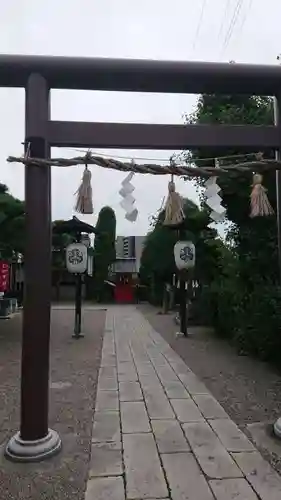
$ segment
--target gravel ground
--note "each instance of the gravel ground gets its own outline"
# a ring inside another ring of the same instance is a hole
[[[105,317],[105,310],[84,310],[83,315],[83,330],[85,338],[78,340],[72,339],[73,323],[73,310],[52,310],[51,347],[50,426],[59,432],[63,442],[63,450],[58,456],[39,464],[14,464],[7,461],[2,455],[6,441],[19,427],[19,397],[21,330],[21,316],[19,315],[10,320],[0,322],[0,441],[1,445],[0,468],[0,500],[83,500],[88,470],[94,404],[95,400],[97,377],[100,360]]]
[[[235,349],[222,339],[216,338],[210,329],[198,327],[189,328],[192,335],[188,339],[180,338],[176,339],[175,334],[179,329],[174,322],[172,314],[166,315],[157,314],[160,310],[146,304],[141,304],[139,308],[155,330],[160,333],[171,346],[182,358],[194,373],[202,380],[213,395],[221,404],[232,419],[252,438],[248,431],[253,423],[264,423],[269,430],[269,423],[273,423],[281,414],[281,376],[274,371],[268,364],[243,356],[237,355]],[[281,473],[281,445],[279,441],[270,444],[270,439],[263,439],[268,442],[270,449],[259,448],[260,450]]]

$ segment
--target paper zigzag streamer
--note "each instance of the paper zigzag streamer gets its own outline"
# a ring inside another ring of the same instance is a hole
[[[204,194],[206,199],[205,200],[206,204],[211,208],[210,218],[215,222],[222,222],[225,216],[226,210],[221,204],[222,200],[223,199],[219,196],[220,188],[217,184],[217,177],[210,177],[205,184],[206,190]]]
[[[119,193],[123,199],[120,203],[120,205],[125,211],[125,218],[131,222],[135,222],[138,216],[138,212],[137,208],[133,205],[135,204],[135,198],[131,195],[135,189],[134,185],[130,182],[135,174],[131,171],[122,182],[122,186]]]

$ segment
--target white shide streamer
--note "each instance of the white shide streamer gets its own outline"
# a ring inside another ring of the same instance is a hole
[[[134,206],[135,202],[135,199],[132,194],[135,189],[131,181],[135,173],[130,172],[122,182],[122,186],[119,193],[122,198],[120,205],[126,213],[125,214],[126,219],[131,222],[135,222],[138,216],[138,209]]]
[[[210,217],[214,222],[222,222],[224,218],[226,213],[226,209],[221,205],[222,199],[218,194],[221,190],[217,183],[217,177],[212,176],[205,183],[205,187],[206,189],[204,194],[206,203],[211,210]],[[219,168],[219,163],[220,162],[216,161],[216,167]],[[212,224],[210,222],[209,226]]]

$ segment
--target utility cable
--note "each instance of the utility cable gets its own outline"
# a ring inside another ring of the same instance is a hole
[[[219,40],[223,32],[224,26],[228,16],[228,12],[231,5],[231,0],[227,0],[225,7],[225,8],[219,31],[218,36],[218,38]]]
[[[224,40],[222,49],[221,53],[225,53],[224,52],[228,46],[230,41],[240,13],[242,7],[244,2],[244,0],[237,0],[236,6],[235,6],[231,20]]]
[[[244,16],[243,16],[241,24],[239,29],[239,33],[240,35],[243,31],[244,26],[250,12],[253,4],[253,0],[249,0],[249,3],[244,12]],[[236,38],[237,36],[239,34],[236,34]]]
[[[253,153],[249,153],[223,156],[205,158],[201,158],[193,160],[187,160],[182,158],[182,154],[174,155],[173,158],[176,163],[182,162],[183,166],[185,164],[193,165],[191,164],[198,163],[209,162],[217,160],[240,159],[251,157],[255,157],[257,154],[257,152]],[[172,158],[160,158],[138,157],[134,156],[134,160],[148,162],[152,161],[164,163],[165,162],[170,163]],[[131,163],[132,159],[132,156],[124,156],[105,154],[100,155],[112,159],[121,159],[126,160]],[[89,154],[99,156],[100,152],[86,150],[73,148],[66,148],[67,150],[80,152],[85,154]]]
[[[207,2],[207,0],[203,0],[202,3],[201,9],[197,26],[194,39],[193,46],[193,50],[195,49],[200,32],[203,19],[205,9]]]

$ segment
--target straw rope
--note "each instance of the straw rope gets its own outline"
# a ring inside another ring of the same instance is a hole
[[[36,166],[45,167],[43,166],[68,167],[82,165],[94,165],[109,169],[125,172],[131,172],[143,174],[162,175],[171,175],[193,177],[205,177],[218,176],[235,172],[241,172],[241,174],[255,171],[261,173],[272,170],[281,170],[281,161],[273,160],[263,160],[260,153],[256,155],[256,160],[232,164],[233,165],[220,165],[219,168],[210,166],[202,167],[183,165],[178,165],[173,162],[169,165],[147,164],[137,164],[133,162],[124,162],[114,159],[110,159],[99,156],[95,156],[88,154],[82,157],[80,156],[68,159],[66,158],[58,158],[48,159],[25,157],[19,157],[9,156],[6,162],[13,163],[21,163],[28,166]]]

